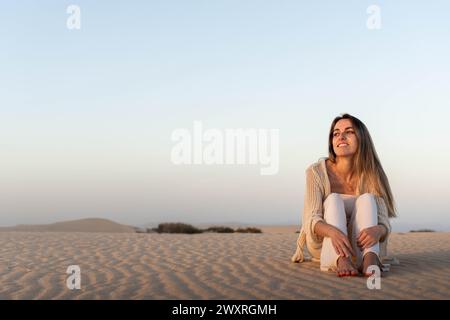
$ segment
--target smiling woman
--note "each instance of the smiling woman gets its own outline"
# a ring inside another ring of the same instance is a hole
[[[354,276],[358,274],[358,270],[367,276],[371,274],[368,270],[369,266],[374,265],[382,266],[382,260],[387,254],[387,243],[391,229],[389,218],[395,216],[395,208],[392,194],[387,177],[381,165],[369,132],[366,126],[358,119],[348,114],[333,119],[329,135],[329,156],[310,166],[306,171],[306,189],[302,228],[297,243],[297,250],[292,259],[293,263],[303,261],[303,248],[305,243],[313,258],[320,261],[321,270],[326,271],[331,270],[336,271],[339,276]]]

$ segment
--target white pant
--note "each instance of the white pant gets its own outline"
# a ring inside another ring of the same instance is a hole
[[[361,231],[369,227],[378,225],[377,212],[377,208],[374,196],[369,193],[365,193],[357,198],[350,220],[351,221],[347,221],[344,204],[344,202],[340,195],[336,193],[331,193],[326,199],[324,203],[324,218],[325,222],[337,228],[349,237],[350,242],[356,254],[353,260],[359,268],[365,253],[372,252],[379,256],[379,242],[371,247],[361,251],[357,244],[357,237]],[[320,267],[322,271],[327,271],[336,269],[339,256],[336,252],[329,237],[325,237],[322,246],[320,260]]]

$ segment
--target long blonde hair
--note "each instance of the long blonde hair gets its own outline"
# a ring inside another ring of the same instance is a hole
[[[333,148],[333,131],[336,124],[339,120],[346,119],[351,120],[356,135],[358,139],[358,147],[354,159],[354,172],[358,178],[358,184],[357,188],[360,195],[367,192],[372,193],[383,198],[387,207],[389,217],[396,217],[395,203],[389,183],[388,179],[383,169],[375,149],[372,139],[368,130],[364,123],[355,117],[348,114],[343,114],[335,118],[332,123],[329,134],[329,148],[329,158],[332,162],[336,162],[336,155]]]

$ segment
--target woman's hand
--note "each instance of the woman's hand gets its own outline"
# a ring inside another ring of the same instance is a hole
[[[349,240],[347,236],[337,228],[334,228],[334,230],[330,236],[332,244],[337,254],[342,257],[350,257],[355,254],[353,250]]]
[[[370,227],[365,229],[361,231],[357,238],[357,244],[361,249],[365,249],[371,247],[380,241],[380,239],[382,235],[383,230],[380,230],[380,226],[376,226]]]

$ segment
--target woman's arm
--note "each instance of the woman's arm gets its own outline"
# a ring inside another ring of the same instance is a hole
[[[319,221],[324,221],[323,216],[323,193],[320,180],[315,174],[312,165],[306,171],[306,181],[304,201],[303,217],[302,221],[304,225],[304,229],[307,234],[310,234],[311,238],[316,242],[321,242],[320,236],[314,232],[315,226]]]
[[[379,224],[378,226],[377,224],[379,236],[379,241],[383,241],[381,240],[386,238],[384,237],[386,237],[388,233],[388,229],[383,224]]]
[[[383,227],[385,228],[381,229],[384,231],[379,239],[380,243],[386,241],[389,236],[391,232],[391,226],[388,215],[388,211],[385,202],[383,198],[379,196],[375,197],[376,202],[378,214],[377,214],[379,230]]]
[[[362,249],[369,248],[379,242],[380,242],[380,239],[384,239],[388,233],[387,228],[383,225],[380,224],[375,226],[367,228],[361,231],[362,232],[358,235],[357,242],[358,246]]]
[[[347,236],[337,228],[323,221],[319,221],[315,224],[314,231],[317,235],[324,237],[329,237],[335,250],[337,254],[343,257],[350,257],[355,254]]]

